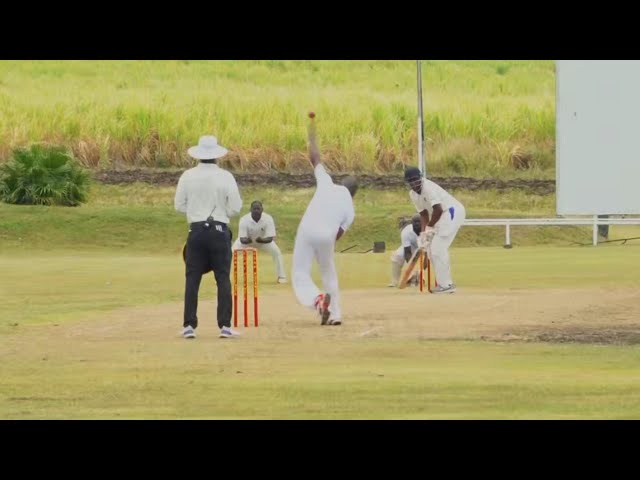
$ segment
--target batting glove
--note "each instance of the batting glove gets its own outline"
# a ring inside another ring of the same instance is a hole
[[[426,245],[430,243],[433,238],[435,234],[435,230],[433,227],[429,227],[427,226],[424,231],[420,233],[420,240],[422,244]]]

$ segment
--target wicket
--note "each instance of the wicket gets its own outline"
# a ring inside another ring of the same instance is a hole
[[[242,251],[243,263],[243,302],[244,326],[249,327],[248,304],[248,251],[252,254],[253,295],[253,301],[254,327],[259,327],[258,312],[258,252],[256,248],[250,248],[246,249],[233,251],[233,313],[234,327],[238,327],[238,253]]]
[[[426,265],[427,275],[427,288],[430,293],[432,292],[431,281],[431,263],[426,252],[420,252],[419,269],[419,284],[420,292],[424,292],[424,264],[425,258],[427,263]]]

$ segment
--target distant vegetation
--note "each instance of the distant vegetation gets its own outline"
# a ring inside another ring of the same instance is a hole
[[[13,154],[12,159],[8,162],[0,165],[0,199],[6,203],[25,205],[44,205],[77,206],[86,201],[90,180],[89,172],[80,166],[67,149],[63,147],[33,144],[30,148],[18,148]]]
[[[291,171],[306,169],[306,112],[317,111],[319,138],[325,159],[333,171],[386,172],[401,169],[405,163],[416,163],[417,146],[416,61],[262,61],[0,61],[0,161],[7,161],[13,148],[45,140],[69,147],[84,165],[92,168],[131,167],[183,167],[191,164],[185,152],[203,133],[213,134],[232,151],[225,161],[230,169],[280,170]],[[447,175],[553,178],[555,165],[555,70],[554,61],[423,61],[423,92],[429,173]]]

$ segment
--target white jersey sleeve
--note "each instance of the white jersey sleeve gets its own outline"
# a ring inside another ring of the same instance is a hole
[[[262,213],[265,218],[265,231],[264,236],[268,238],[269,237],[276,237],[276,230],[274,221],[272,216],[267,214]]]
[[[226,213],[228,217],[232,217],[240,213],[242,206],[242,201],[240,193],[238,188],[237,183],[234,177],[230,172],[226,172],[227,180],[227,188],[226,209]]]
[[[414,249],[417,248],[417,241],[418,237],[415,233],[413,229],[413,224],[408,224],[410,225],[405,226],[401,232],[401,243],[403,248],[410,247]]]
[[[239,222],[238,233],[238,238],[244,238],[248,237],[248,231],[247,224],[248,216],[250,215],[246,215],[242,217],[241,218]]]
[[[443,194],[443,189],[434,183],[430,181],[425,181],[423,185],[423,193],[426,197],[426,202],[427,200],[429,206],[432,207],[437,204],[442,204],[443,209],[448,206],[449,201],[445,203],[445,199]]]
[[[321,163],[316,166],[314,170],[314,174],[316,179],[316,183],[318,187],[323,186],[332,185],[333,181],[331,177],[327,172],[323,165]]]
[[[344,218],[340,225],[344,232],[348,230],[352,224],[355,218],[355,213],[352,196],[347,188],[343,186],[340,187],[341,192],[340,193],[344,196],[344,200],[343,204],[345,209],[345,213]]]
[[[176,211],[183,213],[187,213],[187,203],[186,180],[186,171],[180,177],[178,183],[174,200],[174,206]]]

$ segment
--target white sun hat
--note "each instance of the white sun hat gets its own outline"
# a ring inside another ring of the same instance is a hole
[[[188,150],[188,154],[193,158],[201,160],[205,160],[221,158],[228,153],[227,149],[219,145],[215,136],[205,135],[207,136],[201,136],[197,146],[190,147]]]

